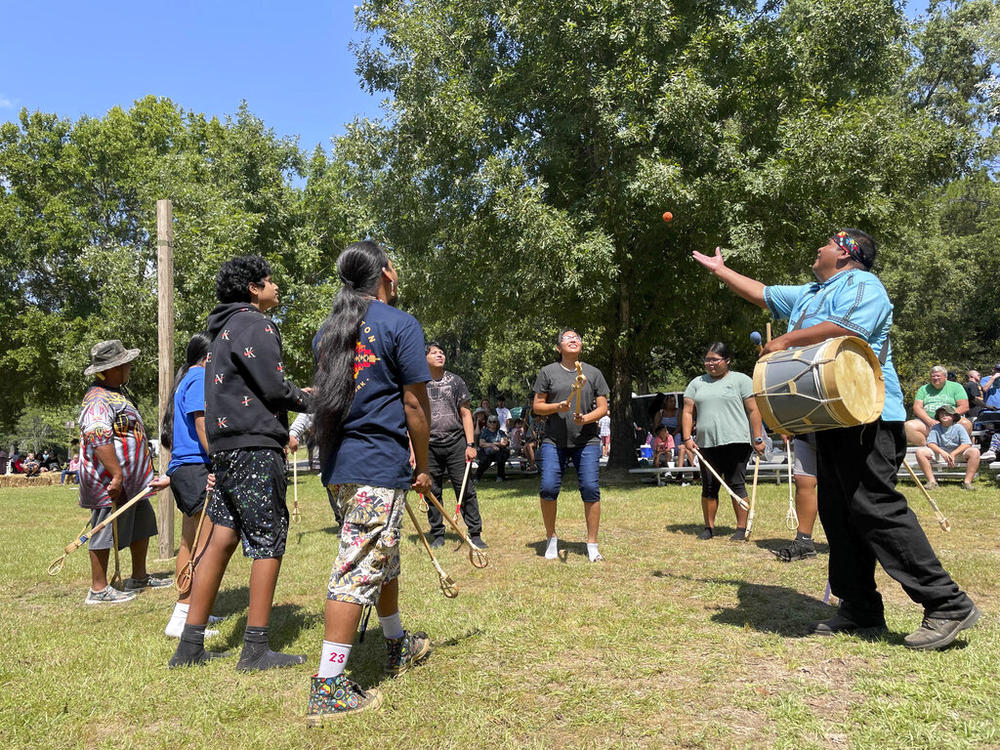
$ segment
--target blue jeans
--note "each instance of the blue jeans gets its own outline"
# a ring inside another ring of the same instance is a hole
[[[600,502],[600,493],[598,481],[599,463],[602,453],[600,444],[563,448],[547,442],[543,442],[538,453],[541,472],[541,480],[540,495],[542,499],[555,501],[559,495],[562,477],[567,462],[571,459],[577,472],[581,497],[584,503]]]

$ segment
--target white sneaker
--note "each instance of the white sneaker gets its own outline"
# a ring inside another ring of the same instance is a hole
[[[548,539],[548,543],[545,554],[545,559],[558,559],[558,540],[556,536],[553,536]]]
[[[981,461],[992,462],[996,460],[997,456],[996,451],[989,450],[981,454]]]

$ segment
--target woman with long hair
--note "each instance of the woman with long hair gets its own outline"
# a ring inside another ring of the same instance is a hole
[[[706,374],[692,380],[685,391],[681,427],[683,444],[694,454],[696,444],[705,459],[740,498],[746,500],[745,475],[746,465],[753,449],[760,454],[765,450],[761,419],[753,395],[752,381],[747,375],[731,370],[731,355],[728,346],[721,342],[714,342],[708,347],[704,360]],[[705,527],[697,538],[705,540],[713,538],[721,485],[712,473],[703,467],[701,472],[703,489],[701,498]],[[738,527],[730,539],[738,542],[745,539],[748,512],[732,500]],[[692,436],[693,418],[696,409],[698,423],[697,444]]]
[[[398,605],[400,529],[407,488],[427,494],[431,487],[428,465],[430,406],[425,385],[431,378],[426,358],[423,331],[415,318],[392,307],[398,292],[396,270],[383,249],[372,241],[351,244],[338,258],[337,269],[342,285],[314,345],[317,362],[314,425],[320,450],[323,482],[332,490],[342,514],[339,550],[326,591],[324,643],[318,673],[312,680],[306,721],[313,726],[347,712],[378,708],[382,699],[377,690],[363,690],[344,674],[363,606],[376,606],[387,649],[387,672],[397,675],[430,655],[430,639],[422,632],[408,632],[402,629]],[[411,442],[414,462],[412,473],[409,466]]]
[[[177,553],[175,579],[180,576],[190,560],[200,513],[204,505],[211,463],[208,453],[208,443],[205,428],[205,393],[204,384],[205,364],[212,341],[206,332],[194,333],[188,343],[184,364],[175,375],[173,392],[168,402],[161,427],[160,444],[172,452],[167,469],[176,506],[182,514],[182,529],[180,545]],[[165,629],[166,636],[180,638],[189,608],[190,589],[179,597]],[[201,532],[203,541],[211,535],[212,522],[206,518]],[[207,630],[205,635],[213,635],[218,632]]]

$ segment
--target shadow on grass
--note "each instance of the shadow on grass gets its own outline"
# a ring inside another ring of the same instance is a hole
[[[282,604],[273,607],[268,627],[268,642],[271,649],[279,651],[296,640],[301,631],[323,623],[324,617],[322,612],[311,612],[304,610],[300,605]],[[242,645],[243,637],[247,622],[247,614],[244,610],[234,622],[234,626],[231,633],[225,642],[225,649],[233,649]],[[243,587],[243,607],[246,608],[246,587]],[[220,613],[226,613],[226,609],[222,607],[216,607]]]
[[[761,632],[773,633],[787,637],[805,637],[811,635],[811,623],[831,617],[838,610],[815,597],[809,596],[788,587],[755,583],[731,578],[696,578],[657,570],[652,572],[653,577],[681,579],[697,583],[735,586],[739,603],[734,607],[720,607],[711,618],[712,622],[739,627],[748,627]]]
[[[705,528],[704,524],[668,524],[665,528],[666,530],[674,533],[687,534],[693,536],[697,536]],[[714,535],[713,539],[719,539],[723,537],[727,537],[735,531],[735,527],[716,525],[713,530]]]
[[[780,549],[787,547],[794,538],[794,532],[789,532],[789,538],[769,538],[765,539],[751,538],[751,542],[755,544],[758,548],[766,549],[773,553]],[[818,553],[827,554],[829,551],[829,545],[825,543],[821,543],[814,540],[814,547]]]
[[[589,560],[586,542],[572,542],[560,540],[558,544],[558,556],[560,561],[564,563],[568,562],[569,557],[577,555]],[[547,540],[526,543],[524,547],[534,550],[537,556],[544,557],[547,546]]]
[[[350,658],[350,676],[365,689],[375,687],[383,681],[391,678],[385,671],[386,651],[385,640],[382,636],[377,620],[377,616],[373,615],[376,621],[373,627],[370,623],[363,641],[356,635]],[[473,628],[441,642],[434,642],[431,634],[433,649],[428,658],[434,658],[436,652],[459,645],[464,641],[481,634],[481,629]]]

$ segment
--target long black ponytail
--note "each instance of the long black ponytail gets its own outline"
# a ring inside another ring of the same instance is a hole
[[[167,449],[172,449],[172,444],[174,415],[174,396],[180,383],[191,367],[198,364],[208,353],[212,339],[207,333],[201,332],[194,334],[188,343],[186,351],[185,364],[176,372],[173,388],[167,404],[160,432],[160,444]]]
[[[334,298],[331,311],[322,327],[313,395],[315,411],[314,422],[315,435],[322,454],[327,454],[335,448],[340,439],[344,422],[352,407],[355,389],[353,369],[360,324],[378,289],[382,269],[389,267],[389,259],[383,248],[374,242],[368,240],[351,244],[338,256],[337,269],[342,286]]]

